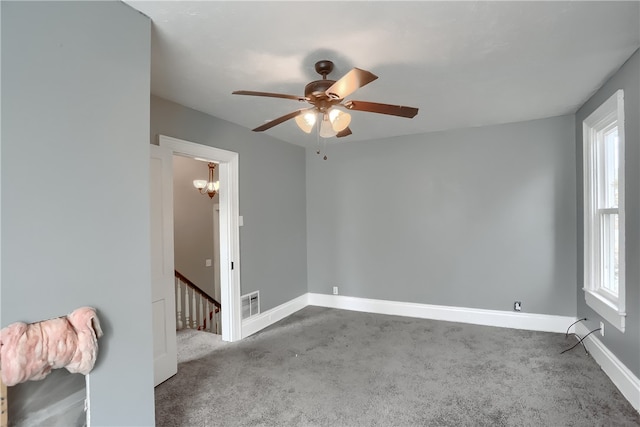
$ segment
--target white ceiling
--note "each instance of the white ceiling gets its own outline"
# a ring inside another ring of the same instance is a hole
[[[314,72],[314,62],[323,59],[333,60],[336,68],[329,78],[336,80],[353,67],[369,70],[380,77],[359,90],[346,99],[405,105],[420,108],[418,115],[412,119],[353,111],[351,127],[354,134],[338,141],[366,140],[456,128],[513,122],[572,113],[619,68],[640,45],[640,2],[585,2],[569,1],[547,2],[344,2],[142,1],[127,1],[153,20],[151,87],[153,94],[251,129],[267,121],[308,105],[294,100],[232,95],[233,90],[249,90],[303,95],[306,82],[322,78]],[[317,136],[303,134],[291,120],[266,131],[269,135],[294,144],[307,145]]]

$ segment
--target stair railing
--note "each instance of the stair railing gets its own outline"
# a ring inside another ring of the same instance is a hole
[[[220,333],[220,314],[221,304],[187,278],[176,270],[175,271],[176,303],[176,329],[180,330],[184,328],[202,330],[218,334]]]

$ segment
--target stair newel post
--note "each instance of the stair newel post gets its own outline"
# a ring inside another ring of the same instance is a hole
[[[181,330],[183,327],[182,317],[181,296],[182,291],[181,288],[181,281],[180,279],[176,277],[175,280],[177,294],[176,303],[176,322],[177,330]]]
[[[189,329],[191,328],[190,317],[190,308],[189,291],[189,287],[185,285],[185,297],[184,301],[185,309],[185,320],[186,328]]]
[[[192,291],[192,307],[193,311],[192,322],[192,327],[193,329],[197,329],[198,325],[197,316],[196,295],[196,291]]]

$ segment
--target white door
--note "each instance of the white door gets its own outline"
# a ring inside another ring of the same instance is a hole
[[[150,169],[150,197],[151,255],[152,309],[154,356],[154,387],[177,373],[176,325],[175,302],[174,275],[173,210],[172,152],[168,149],[150,145],[151,150]]]

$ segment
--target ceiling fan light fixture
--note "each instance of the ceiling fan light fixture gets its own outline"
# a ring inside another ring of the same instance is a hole
[[[328,114],[324,114],[323,117],[322,121],[320,124],[319,135],[323,138],[329,138],[333,137],[337,135],[337,132],[333,127]]]
[[[334,108],[329,111],[329,119],[331,123],[333,129],[337,133],[342,131],[348,127],[351,121],[351,115],[338,109]]]
[[[295,117],[296,123],[300,129],[306,133],[310,133],[314,126],[316,122],[316,113],[311,111],[301,114]]]

